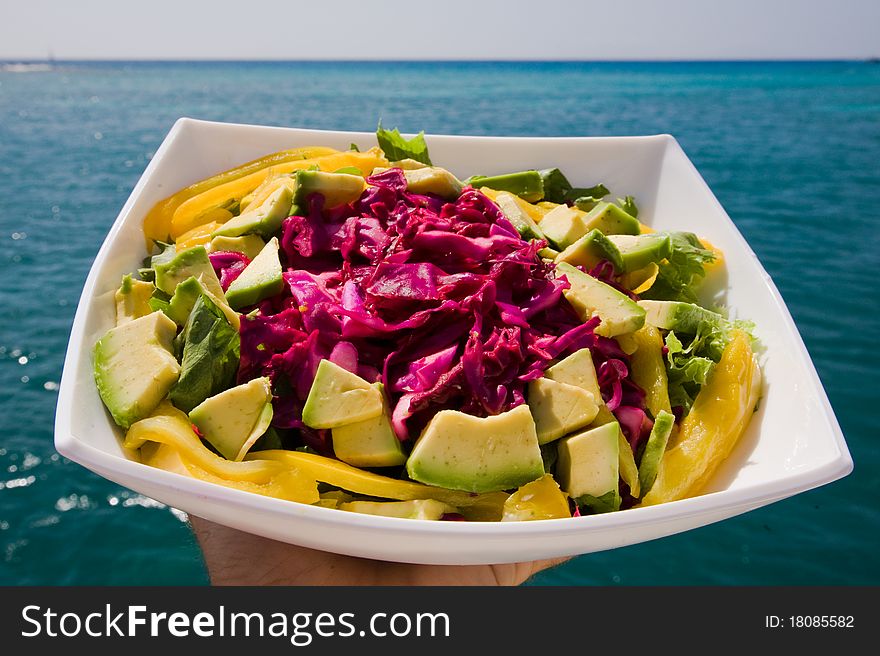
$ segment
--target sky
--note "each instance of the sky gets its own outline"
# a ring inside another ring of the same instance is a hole
[[[293,59],[467,59],[681,60],[704,59],[860,59],[880,56],[880,0],[521,0],[259,0],[248,2],[229,0],[0,0],[0,60],[42,59],[164,59],[288,60]]]

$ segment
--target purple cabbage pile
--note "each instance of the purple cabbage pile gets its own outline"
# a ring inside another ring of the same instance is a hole
[[[604,397],[635,449],[646,436],[651,423],[644,411],[644,393],[629,378],[627,359],[616,341],[593,334],[598,318],[583,324],[562,295],[569,284],[536,254],[544,244],[524,241],[489,198],[469,187],[453,202],[407,192],[402,171],[394,168],[368,179],[370,186],[355,203],[325,211],[321,195],[310,196],[307,216],[291,216],[283,222],[281,238],[285,291],[247,311],[242,321],[239,383],[267,374],[273,380],[276,428],[298,428],[305,444],[329,452],[328,432],[311,430],[301,422],[301,411],[320,360],[326,358],[371,382],[382,382],[391,406],[393,427],[400,440],[412,440],[437,411],[449,408],[480,416],[495,415],[525,402],[526,383],[540,377],[552,361],[588,346],[592,351]],[[243,267],[240,258],[211,257],[226,288]]]

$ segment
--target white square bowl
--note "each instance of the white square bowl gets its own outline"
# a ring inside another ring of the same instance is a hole
[[[666,504],[595,516],[519,523],[434,522],[363,515],[283,501],[220,486],[143,465],[121,446],[121,435],[101,403],[92,374],[92,348],[98,338],[115,323],[113,296],[122,275],[136,269],[146,254],[141,223],[152,204],[190,183],[268,153],[297,146],[323,145],[345,150],[352,141],[363,147],[375,144],[375,135],[204,122],[183,118],[174,125],[126,202],[100,250],[86,281],[73,325],[60,388],[55,431],[55,446],[62,455],[113,481],[186,512],[251,533],[312,548],[363,557],[412,563],[471,564],[515,562],[593,552],[655,539],[725,519],[841,478],[852,470],[852,460],[831,407],[797,329],[772,280],[674,138],[667,136],[595,138],[524,138],[428,136],[432,160],[463,177],[475,173],[494,174],[529,168],[560,167],[576,185],[606,184],[614,194],[636,196],[644,222],[658,229],[680,229],[696,232],[724,251],[727,277],[715,284],[734,316],[754,320],[763,347],[764,397],[744,436],[703,495]]]

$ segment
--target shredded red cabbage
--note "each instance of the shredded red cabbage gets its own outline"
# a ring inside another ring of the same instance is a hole
[[[250,262],[249,258],[240,253],[231,251],[219,251],[209,254],[209,259],[219,279],[222,288],[225,293],[231,284],[244,270]]]
[[[626,358],[616,341],[593,334],[599,319],[582,322],[561,295],[569,284],[536,254],[545,244],[525,241],[489,198],[469,187],[453,202],[407,192],[403,172],[392,169],[367,179],[370,185],[358,201],[325,212],[320,194],[307,199],[308,214],[286,218],[282,226],[281,247],[286,289],[242,319],[240,382],[265,374],[272,378],[276,395],[274,426],[300,429],[308,446],[326,451],[326,431],[304,430],[300,413],[320,359],[327,358],[372,382],[381,381],[390,400],[394,430],[402,441],[417,435],[428,419],[441,409],[452,408],[480,416],[497,414],[525,402],[526,383],[541,376],[552,361],[585,347],[591,348],[609,408],[618,413],[629,404],[642,405],[641,391],[629,380]],[[230,277],[235,263],[211,255],[219,276]]]

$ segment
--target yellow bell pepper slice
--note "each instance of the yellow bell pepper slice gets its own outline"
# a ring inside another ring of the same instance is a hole
[[[752,351],[749,337],[743,331],[736,331],[706,383],[699,393],[690,412],[682,422],[678,440],[663,456],[657,480],[642,501],[642,505],[652,505],[698,495],[718,467],[730,453],[748,424],[760,395],[761,373]]]
[[[130,427],[123,443],[126,448],[138,449],[148,442],[154,442],[169,445],[179,452],[190,463],[219,478],[255,483],[268,483],[274,476],[294,468],[277,462],[262,460],[254,460],[247,462],[235,462],[227,460],[216,454],[204,445],[194,431],[187,415],[172,405],[167,401],[163,401],[151,416],[137,422]]]
[[[542,477],[522,486],[508,498],[504,504],[502,521],[526,521],[546,519],[566,518],[571,516],[567,497],[550,474],[546,474]]]
[[[409,481],[395,479],[356,468],[334,459],[310,453],[279,450],[268,450],[245,456],[245,462],[258,462],[264,459],[285,464],[302,472],[307,476],[354,493],[374,497],[399,500],[434,499],[458,508],[467,519],[487,521],[497,521],[501,519],[505,502],[509,495],[502,492],[477,494],[425,485]]]
[[[321,170],[331,172],[344,167],[356,167],[366,176],[375,168],[389,164],[379,148],[375,148],[363,152],[338,152],[308,159],[301,159],[275,164],[231,181],[212,187],[183,202],[174,210],[170,227],[171,238],[175,238],[196,226],[202,221],[203,213],[215,207],[220,207],[231,201],[240,201],[243,197],[256,189],[268,179],[315,166]]]
[[[208,244],[211,240],[211,235],[213,231],[219,229],[227,219],[233,216],[226,210],[220,210],[228,215],[224,221],[213,221],[196,227],[180,236],[176,243],[178,250],[181,251],[196,246]]]
[[[171,220],[175,211],[181,204],[211,188],[224,184],[273,165],[295,160],[304,160],[331,154],[338,151],[324,147],[304,147],[276,152],[246,163],[195,183],[158,202],[147,215],[143,224],[144,234],[148,241],[168,241],[171,231]]]
[[[668,382],[663,353],[663,340],[658,329],[654,326],[646,325],[631,335],[636,344],[636,349],[630,358],[633,379],[646,393],[646,405],[654,417],[662,410],[671,414],[670,400],[668,394]]]
[[[620,280],[623,286],[635,293],[640,294],[650,289],[653,285],[659,273],[659,266],[655,263],[651,263],[642,268],[622,275]]]
[[[316,482],[309,480],[294,470],[280,472],[263,484],[217,476],[201,468],[189,461],[174,447],[167,444],[149,442],[141,446],[141,460],[144,464],[205,481],[244,491],[301,503],[314,503],[319,501]]]
[[[710,251],[714,254],[715,258],[712,262],[707,263],[703,265],[705,272],[709,273],[724,266],[724,256],[723,252],[704,238],[698,238],[703,247]]]

